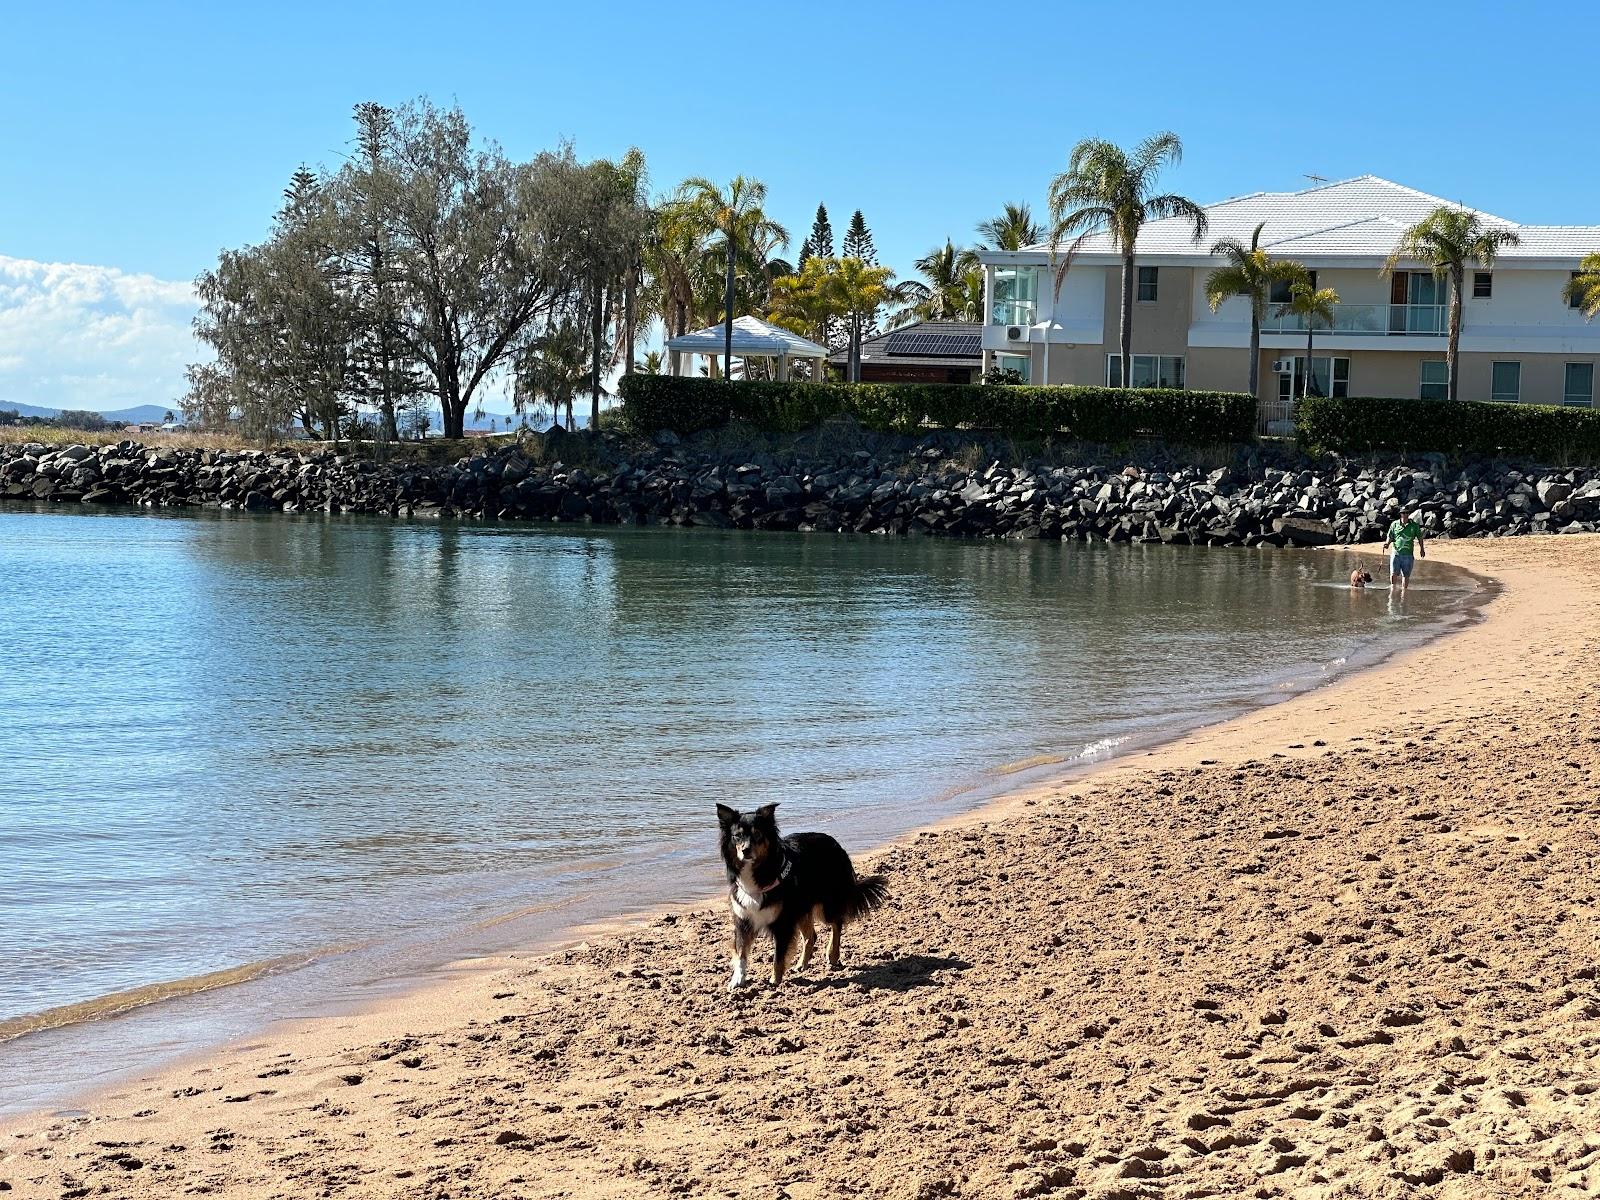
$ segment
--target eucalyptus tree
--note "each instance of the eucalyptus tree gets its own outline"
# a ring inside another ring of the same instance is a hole
[[[201,306],[193,324],[198,337],[214,349],[215,362],[189,368],[190,392],[184,406],[214,427],[240,422],[248,436],[271,437],[298,418],[306,428],[334,441],[351,409],[349,398],[357,380],[351,352],[359,325],[357,306],[341,264],[340,228],[328,189],[317,175],[303,167],[294,172],[268,239],[260,245],[222,253],[216,268],[205,272],[195,282]]]
[[[1308,396],[1314,372],[1313,363],[1314,334],[1319,322],[1331,329],[1339,299],[1337,292],[1330,288],[1316,288],[1308,271],[1297,266],[1297,276],[1290,286],[1290,299],[1277,310],[1279,315],[1292,314],[1305,321],[1307,335],[1305,368],[1301,380],[1301,397]]]
[[[1563,288],[1563,298],[1570,304],[1576,304],[1583,312],[1587,320],[1592,320],[1600,310],[1600,254],[1588,254],[1581,260],[1578,273],[1569,279]]]
[[[1039,242],[1043,236],[1043,230],[1032,215],[1030,206],[1026,203],[1016,204],[1006,203],[1000,215],[980,223],[976,228],[980,238],[980,245],[984,248],[1006,251],[1016,251]]]
[[[1226,264],[1212,271],[1205,281],[1206,298],[1214,313],[1229,299],[1237,296],[1245,298],[1250,307],[1251,319],[1249,354],[1249,391],[1252,396],[1258,394],[1261,327],[1275,284],[1290,285],[1308,276],[1301,265],[1289,260],[1273,259],[1260,245],[1264,222],[1255,227],[1248,245],[1236,239],[1221,239],[1212,246],[1211,253],[1226,260]]]
[[[725,266],[723,315],[724,327],[723,373],[731,373],[732,332],[734,316],[736,271],[742,256],[747,264],[761,258],[761,272],[772,278],[765,261],[771,250],[788,245],[789,235],[781,225],[767,217],[763,207],[767,192],[763,182],[736,175],[724,189],[705,177],[691,177],[682,183],[676,197],[690,230],[703,236],[704,250],[723,259]]]
[[[386,186],[402,337],[431,378],[431,390],[439,397],[446,438],[461,438],[468,407],[491,373],[514,357],[567,295],[572,276],[577,208],[561,190],[566,178],[561,163],[567,152],[541,154],[530,163],[514,164],[494,145],[475,146],[471,130],[459,108],[440,109],[423,99],[396,110]]]
[[[1415,225],[1404,231],[1381,270],[1382,275],[1391,276],[1402,261],[1417,261],[1427,266],[1437,281],[1449,280],[1450,292],[1447,351],[1448,399],[1458,400],[1458,365],[1462,302],[1465,272],[1469,264],[1491,268],[1500,250],[1520,244],[1520,237],[1510,228],[1485,225],[1477,212],[1446,205],[1437,208]]]
[[[1154,190],[1162,168],[1181,162],[1182,146],[1177,135],[1165,131],[1146,138],[1130,152],[1102,139],[1084,139],[1073,148],[1066,170],[1054,178],[1049,189],[1050,224],[1049,241],[1053,258],[1064,241],[1067,249],[1056,271],[1055,285],[1058,289],[1079,247],[1087,238],[1103,232],[1109,235],[1122,259],[1122,287],[1120,348],[1122,385],[1131,386],[1131,365],[1136,245],[1145,222],[1173,217],[1191,224],[1194,242],[1200,242],[1209,227],[1205,210],[1184,196]]]

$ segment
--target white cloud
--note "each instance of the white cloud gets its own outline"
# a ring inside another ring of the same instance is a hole
[[[144,404],[173,406],[186,390],[184,367],[209,355],[194,339],[190,324],[198,306],[192,285],[99,266],[37,262],[0,256],[0,406],[13,402],[46,407],[113,411]]]

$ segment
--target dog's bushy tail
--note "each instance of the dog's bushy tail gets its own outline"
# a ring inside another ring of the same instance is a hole
[[[889,894],[887,882],[881,874],[856,878],[848,900],[845,915],[845,921],[854,921],[866,916],[882,907],[886,903]]]

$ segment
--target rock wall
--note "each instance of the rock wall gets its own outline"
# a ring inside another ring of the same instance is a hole
[[[131,441],[98,448],[0,444],[0,499],[9,501],[431,516],[1001,537],[1277,546],[1379,541],[1398,506],[1421,512],[1424,528],[1440,538],[1600,530],[1600,471],[1534,470],[1497,463],[1446,464],[1435,455],[1410,465],[1313,462],[1284,451],[1240,447],[1229,462],[1209,469],[1185,464],[1160,447],[1113,459],[1073,461],[1071,454],[1003,462],[1009,445],[949,432],[916,439],[850,431],[843,437],[760,441],[729,447],[727,437],[628,439],[615,435],[552,435],[436,466],[390,463],[318,449],[247,452],[147,448]]]

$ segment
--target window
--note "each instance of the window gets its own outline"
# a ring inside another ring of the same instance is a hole
[[[1520,361],[1497,361],[1492,363],[1491,401],[1516,402],[1520,399]]]
[[[1269,302],[1273,304],[1288,304],[1292,297],[1292,284],[1288,281],[1276,281],[1271,284],[1269,292]],[[1314,292],[1317,288],[1317,273],[1314,269],[1307,272],[1309,279],[1309,286]]]
[[[1313,367],[1310,383],[1310,394],[1317,396],[1345,397],[1349,395],[1349,358],[1333,358],[1317,356],[1313,360]],[[1289,401],[1301,395],[1301,383],[1305,370],[1305,356],[1296,356],[1293,361],[1293,374],[1279,374],[1278,379],[1278,393],[1280,401]]]
[[[1593,399],[1594,364],[1590,362],[1570,362],[1565,364],[1565,375],[1563,403],[1570,406],[1592,407]]]
[[[1472,297],[1476,299],[1486,299],[1492,297],[1492,272],[1474,272]]]
[[[1569,307],[1573,309],[1580,309],[1583,305],[1583,295],[1579,293],[1572,296],[1569,300]],[[1578,271],[1572,271],[1570,274],[1571,279],[1576,280],[1583,273]]]
[[[994,272],[992,303],[992,324],[999,326],[1032,324],[1035,320],[1037,291],[1037,269],[1030,267],[997,267]]]
[[[1137,267],[1137,284],[1136,299],[1140,302],[1156,302],[1158,295],[1158,267]]]
[[[1160,388],[1183,389],[1185,385],[1185,359],[1180,356],[1133,355],[1131,375],[1133,388]],[[1119,355],[1108,355],[1107,378],[1108,387],[1121,387],[1121,360]]]
[[[1448,399],[1448,362],[1443,360],[1421,362],[1421,376],[1419,398],[1425,400],[1441,400]]]
[[[1014,370],[1018,373],[1025,384],[1031,383],[1031,357],[1027,355],[996,354],[996,366],[1001,370]]]

